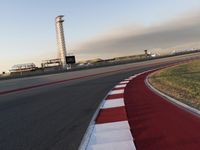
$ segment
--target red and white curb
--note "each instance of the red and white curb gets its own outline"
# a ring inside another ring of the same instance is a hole
[[[134,142],[134,138],[133,138],[131,133],[124,102],[124,91],[128,83],[134,78],[144,73],[160,69],[165,67],[157,67],[159,68],[148,70],[130,77],[129,78],[122,81],[115,86],[107,95],[98,108],[96,112],[93,117],[93,118],[79,147],[79,150],[136,150],[136,148]]]
[[[129,81],[133,79],[137,75],[134,75],[122,81],[113,88],[107,95],[100,106],[95,115],[93,119],[79,148],[79,150],[132,150],[136,150],[135,143],[134,145],[134,140],[131,133],[125,108],[124,97],[124,90]]]

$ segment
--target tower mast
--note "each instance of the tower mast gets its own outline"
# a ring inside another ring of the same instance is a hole
[[[55,20],[56,22],[56,28],[57,42],[58,52],[58,56],[61,60],[62,65],[63,69],[66,69],[67,68],[66,59],[66,51],[65,40],[64,33],[63,24],[64,20],[63,19],[64,15],[59,15],[61,16],[57,16]]]

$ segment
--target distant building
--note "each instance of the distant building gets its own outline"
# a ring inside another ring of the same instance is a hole
[[[46,60],[42,61],[42,65],[41,63],[42,68],[55,67],[61,67],[62,61],[61,63],[61,59],[49,59],[51,60]]]
[[[34,71],[37,69],[36,65],[33,63],[27,63],[23,64],[19,64],[12,66],[10,70],[8,70],[12,73],[17,73],[21,72]]]

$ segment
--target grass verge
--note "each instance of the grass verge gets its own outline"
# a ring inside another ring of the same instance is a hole
[[[200,110],[200,60],[194,60],[194,61],[184,64],[160,70],[153,73],[149,76],[149,82],[156,88],[162,92],[184,103]]]

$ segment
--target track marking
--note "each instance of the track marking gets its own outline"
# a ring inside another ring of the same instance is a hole
[[[127,119],[127,117],[125,107],[114,107],[116,108],[101,109],[98,116],[97,115],[96,124],[107,123],[111,122],[126,121]]]
[[[119,89],[121,90],[112,90],[110,93],[109,91],[109,95],[122,94],[124,93],[124,89]]]
[[[100,132],[94,133],[94,131],[91,137],[91,145],[95,145],[93,143],[97,144],[101,144],[110,143],[117,142],[126,141],[133,140],[132,134],[131,133],[129,129],[120,129],[122,130],[117,130],[106,132]]]
[[[108,123],[100,124],[96,124],[94,130],[94,132],[102,132],[115,130],[126,129],[130,129],[130,127],[128,121],[121,121],[117,122]]]
[[[127,84],[119,84],[121,85],[117,85],[113,88],[122,88],[126,87]]]
[[[121,81],[120,84],[125,84],[129,83],[129,81]]]
[[[93,145],[91,146],[91,150],[136,150],[135,146],[132,140],[128,140],[130,141],[116,142],[104,144],[99,144]]]
[[[123,93],[121,94],[109,95],[106,97],[106,100],[110,100],[119,98],[123,98]]]
[[[101,107],[104,109],[109,108],[120,107],[126,105],[124,103],[124,99],[122,98],[120,99],[118,99],[106,100],[103,106]]]

